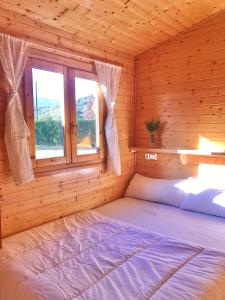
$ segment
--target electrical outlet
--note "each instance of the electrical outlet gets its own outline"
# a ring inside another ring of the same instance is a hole
[[[157,153],[145,153],[145,160],[157,160]]]
[[[150,156],[147,152],[145,155],[145,160],[150,160]]]

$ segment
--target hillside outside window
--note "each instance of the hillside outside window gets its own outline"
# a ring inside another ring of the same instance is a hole
[[[64,167],[95,163],[103,161],[104,155],[103,125],[104,121],[103,97],[98,82],[97,75],[93,72],[89,72],[71,67],[34,58],[29,58],[25,71],[25,97],[26,119],[29,128],[31,132],[29,143],[32,160],[34,168],[41,171],[44,168],[56,165]]]

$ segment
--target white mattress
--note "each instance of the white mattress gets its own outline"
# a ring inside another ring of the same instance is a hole
[[[0,300],[115,300],[166,300],[170,299],[177,300],[225,300],[225,253],[208,249],[180,241],[173,238],[145,231],[126,223],[106,217],[93,211],[88,211],[63,218],[5,239],[0,254]]]
[[[133,224],[146,230],[164,235],[178,238],[181,240],[187,241],[204,247],[225,251],[225,218],[216,217],[198,213],[182,210],[178,208],[162,204],[155,203],[133,198],[121,198],[94,210],[106,216]]]

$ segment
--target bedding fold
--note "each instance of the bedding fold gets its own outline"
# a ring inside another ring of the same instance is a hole
[[[52,299],[56,300],[67,299],[81,300],[88,299],[98,300],[133,299],[152,299],[156,300],[171,299],[225,299],[225,253],[207,249],[158,234],[148,232],[131,225],[105,217],[93,211],[87,211],[30,230],[4,240],[4,247],[0,252],[0,300],[23,300]]]

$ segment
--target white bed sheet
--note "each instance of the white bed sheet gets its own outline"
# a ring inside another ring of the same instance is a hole
[[[225,299],[225,253],[207,249],[164,236],[145,231],[126,223],[106,217],[93,211],[88,211],[70,216],[32,229],[4,240],[4,246],[0,253],[0,300],[7,300],[141,300],[145,299],[160,300],[220,300]]]
[[[106,216],[123,221],[127,222],[149,231],[173,237],[205,247],[225,251],[225,218],[211,216],[199,213],[182,210],[175,207],[132,198],[122,198],[95,209],[96,211]]]

